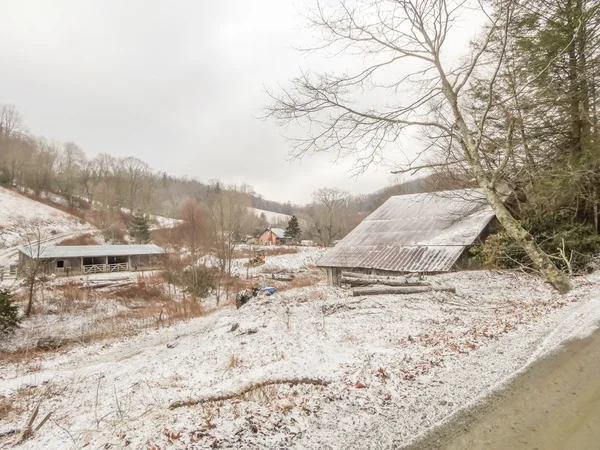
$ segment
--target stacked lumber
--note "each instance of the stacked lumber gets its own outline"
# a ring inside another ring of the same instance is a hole
[[[439,291],[455,293],[455,288],[448,286],[410,286],[400,287],[378,286],[373,286],[369,287],[364,287],[353,289],[353,296],[374,295],[397,294],[409,294]]]
[[[347,272],[342,272],[341,277],[341,283],[354,288],[353,292],[353,296],[369,295],[396,294],[410,294],[437,291],[450,292],[455,293],[455,288],[450,286],[434,286],[420,278],[414,278],[399,276],[381,276]]]

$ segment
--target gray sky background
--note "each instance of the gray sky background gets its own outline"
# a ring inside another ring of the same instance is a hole
[[[0,19],[0,103],[13,103],[21,111],[31,132],[53,139],[74,141],[91,156],[104,152],[117,156],[135,156],[148,162],[154,169],[205,180],[218,179],[228,182],[247,182],[266,198],[281,201],[306,202],[315,188],[339,186],[356,194],[374,191],[391,183],[388,168],[376,168],[358,178],[350,177],[351,160],[334,165],[330,156],[307,157],[301,162],[287,162],[289,146],[274,123],[257,120],[260,110],[268,101],[262,86],[274,87],[315,64],[292,47],[305,44],[307,37],[301,30],[303,21],[293,0],[165,1],[152,0],[102,1],[63,0],[2,0]]]

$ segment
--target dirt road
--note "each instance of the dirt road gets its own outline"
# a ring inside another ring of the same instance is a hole
[[[411,450],[422,449],[433,449],[456,450],[460,449],[515,450],[600,450],[600,330],[587,339],[568,343],[561,351],[535,364],[524,374],[513,381],[507,389],[495,395],[485,404],[464,413],[456,419],[435,432],[423,441],[410,447]]]

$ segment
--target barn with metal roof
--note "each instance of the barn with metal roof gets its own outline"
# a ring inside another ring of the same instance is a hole
[[[22,267],[33,261],[39,261],[45,273],[52,274],[87,274],[136,270],[156,268],[161,263],[165,252],[161,247],[153,244],[131,245],[97,245],[75,246],[57,246],[40,243],[36,245],[28,245],[19,247],[19,262]]]
[[[460,190],[393,196],[366,218],[319,261],[317,266],[328,269],[328,279],[331,284],[338,284],[341,271],[383,274],[446,272],[454,268],[465,252],[484,232],[494,217],[493,211],[480,189],[462,189]]]

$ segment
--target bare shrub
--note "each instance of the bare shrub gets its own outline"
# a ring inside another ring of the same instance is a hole
[[[70,302],[81,301],[83,296],[83,288],[73,281],[69,281],[59,288],[60,289],[65,300]]]
[[[63,246],[82,245],[86,246],[87,245],[97,245],[98,243],[95,237],[90,233],[86,234],[69,238],[62,241],[57,244],[59,246]]]
[[[169,301],[164,304],[164,308],[170,323],[172,323],[181,320],[188,320],[197,317],[204,317],[207,313],[206,308],[196,301],[190,300],[185,300],[181,301]]]
[[[122,287],[115,291],[114,294],[119,299],[131,300],[135,299],[154,300],[166,300],[167,298],[164,288],[164,278],[159,274],[153,274],[146,276],[138,276],[137,281],[135,284]]]
[[[295,276],[291,281],[283,283],[279,288],[280,291],[282,291],[299,288],[303,287],[310,286],[317,284],[321,279],[315,275],[311,273],[304,273]]]
[[[19,410],[16,406],[13,398],[0,395],[0,417],[8,417],[12,413],[20,414],[23,410]]]
[[[215,281],[218,276],[218,270],[204,266],[197,266],[186,269],[183,273],[181,282],[185,292],[197,299],[204,298],[209,294],[211,290],[215,288]]]

